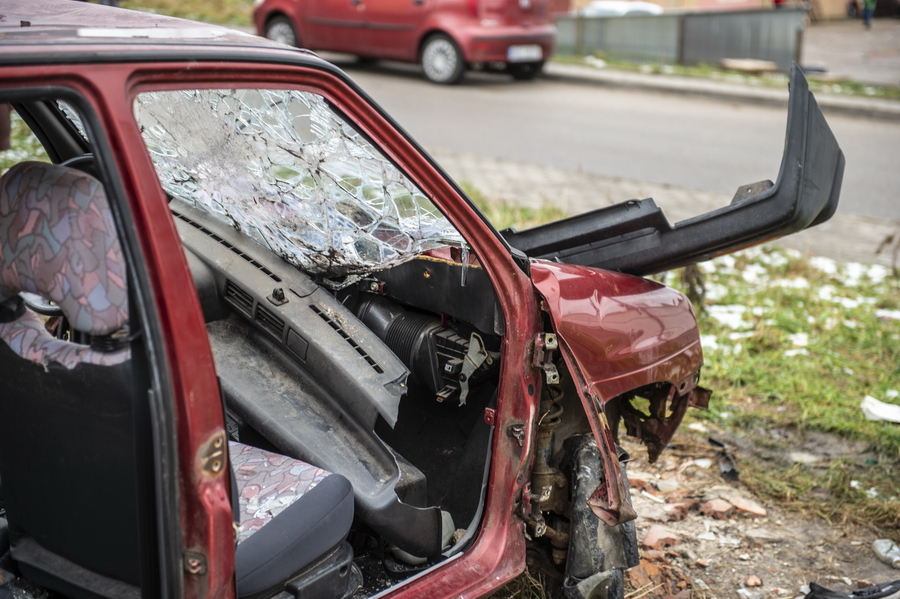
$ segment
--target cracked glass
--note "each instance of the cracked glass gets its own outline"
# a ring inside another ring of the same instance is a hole
[[[329,107],[321,96],[302,91],[241,89],[144,92],[135,99],[134,112],[164,190],[172,196],[215,215],[307,273],[331,276],[363,274],[396,265],[424,252],[449,245],[461,245],[463,239],[423,192],[351,125]]]

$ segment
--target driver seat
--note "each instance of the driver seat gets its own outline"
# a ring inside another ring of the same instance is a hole
[[[125,262],[102,183],[78,170],[45,163],[27,162],[11,167],[0,179],[0,373],[0,465],[11,555],[21,574],[37,585],[73,598],[141,597],[139,510],[135,429],[148,393],[140,386],[128,332],[128,298]],[[241,538],[236,550],[237,588],[241,599],[260,599],[286,590],[298,597],[344,597],[355,590],[351,551],[345,539],[353,518],[353,491],[346,478],[254,447],[234,445],[229,449],[234,465]],[[89,345],[59,339],[47,331],[44,322],[24,304],[19,292],[33,293],[56,303],[77,337],[88,339]]]

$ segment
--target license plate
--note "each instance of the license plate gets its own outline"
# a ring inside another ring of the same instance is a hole
[[[530,62],[539,61],[543,59],[542,49],[540,45],[536,44],[531,44],[529,45],[516,45],[508,47],[507,56],[508,62]]]

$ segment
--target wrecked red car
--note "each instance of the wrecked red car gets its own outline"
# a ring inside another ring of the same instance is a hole
[[[0,102],[12,105],[17,133],[0,180],[0,523],[0,590],[21,597],[323,597],[477,597],[501,587],[527,566],[540,571],[568,597],[622,597],[624,572],[639,557],[619,434],[640,437],[654,458],[663,450],[689,406],[705,407],[710,393],[699,386],[702,357],[694,311],[684,295],[641,276],[678,267],[818,224],[834,213],[839,194],[844,157],[795,67],[784,157],[777,180],[742,187],[730,206],[671,226],[651,199],[634,200],[526,231],[496,231],[441,168],[341,71],[309,53],[235,32],[180,20],[75,2],[10,0],[0,16]]]

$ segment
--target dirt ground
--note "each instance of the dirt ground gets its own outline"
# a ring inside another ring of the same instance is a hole
[[[633,503],[638,513],[637,530],[642,552],[642,564],[626,574],[626,599],[649,599],[675,596],[679,599],[759,599],[804,597],[811,581],[837,591],[848,592],[870,585],[900,579],[900,571],[880,562],[871,549],[872,541],[880,537],[876,530],[854,525],[831,524],[817,517],[804,516],[761,501],[727,471],[733,466],[739,472],[742,460],[759,459],[749,447],[740,447],[740,440],[699,422],[683,427],[655,465],[648,464],[645,449],[626,440],[623,444],[632,456],[628,469]],[[822,434],[800,439],[788,439],[792,459],[811,462],[837,452],[865,457],[858,447],[850,447]],[[711,446],[709,437],[726,442],[726,449]]]

